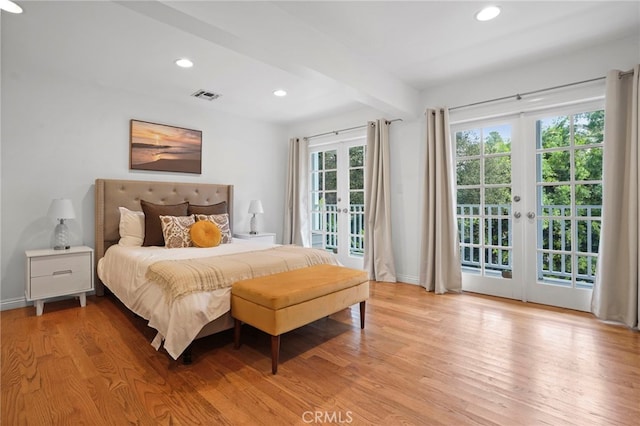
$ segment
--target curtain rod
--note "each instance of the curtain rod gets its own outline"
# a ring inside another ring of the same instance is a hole
[[[466,104],[449,108],[449,111],[490,103],[514,98],[517,100],[519,100],[524,96],[540,93],[557,89],[569,87],[588,83],[603,80],[607,77],[600,77],[586,80],[560,85],[551,87],[517,94],[498,98]],[[622,78],[624,76],[633,74],[635,70],[631,69],[633,70],[618,73],[618,78]]]
[[[337,130],[332,131],[313,135],[304,137],[303,139],[309,140],[309,139],[333,134],[336,135],[340,134],[340,133],[354,130],[366,128],[369,124],[365,125],[357,126],[354,127]],[[403,121],[403,120],[399,118],[397,119],[387,120],[385,123],[390,124],[397,121]]]

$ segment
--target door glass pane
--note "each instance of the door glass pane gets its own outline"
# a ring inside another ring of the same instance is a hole
[[[333,191],[337,190],[337,176],[336,171],[329,171],[325,172],[325,190],[333,190]]]
[[[544,149],[569,146],[570,144],[570,121],[568,116],[558,116],[539,120],[537,123],[537,149]]]
[[[350,188],[351,190],[356,189],[364,189],[364,170],[362,169],[351,169],[350,172]]]
[[[480,232],[479,219],[475,218],[462,218],[458,220],[458,223],[461,243],[478,245],[480,241]]]
[[[463,160],[458,160],[456,163],[456,167],[457,185],[480,185],[480,159],[465,159]]]
[[[570,169],[568,166],[570,162],[570,151],[566,150],[554,151],[537,154],[538,159],[537,162],[542,177],[538,177],[539,181],[546,182],[565,182],[571,180]]]
[[[337,167],[337,152],[334,150],[330,151],[325,152],[325,169],[336,169]]]
[[[579,220],[577,223],[577,238],[578,244],[577,251],[585,253],[598,253],[600,237],[600,220]]]
[[[547,216],[569,216],[571,213],[571,185],[547,185],[538,187],[537,201],[538,203],[538,215]]]
[[[364,158],[365,146],[358,146],[354,147],[349,147],[349,159],[350,167],[364,167],[365,157]]]
[[[603,151],[602,147],[590,147],[583,149],[576,149],[575,154],[575,179],[579,181],[590,180],[602,180],[602,167]]]
[[[466,208],[467,207],[472,208],[476,213],[472,214],[478,214],[480,210],[480,188],[474,189],[457,189],[457,199],[458,207]]]
[[[311,170],[322,170],[323,168],[323,153],[321,152],[315,152],[311,154],[311,164],[312,162]]]
[[[351,206],[358,205],[362,205],[361,209],[364,210],[364,191],[350,191],[350,204]]]
[[[485,206],[497,206],[509,209],[511,204],[511,187],[495,187],[491,188],[485,188]]]
[[[485,165],[485,184],[507,184],[511,183],[511,156],[498,156],[496,157],[485,158],[484,167]]]
[[[482,129],[482,133],[484,136],[484,154],[501,153],[507,153],[511,152],[511,126],[507,125],[502,125]]]
[[[575,137],[575,145],[602,144],[604,137],[603,133],[604,127],[604,110],[598,111],[576,114],[574,127]]]
[[[329,211],[336,211],[337,207],[337,193],[335,192],[326,192],[325,195],[325,206],[328,212]]]
[[[456,133],[456,153],[458,157],[476,156],[480,155],[480,151],[481,143],[480,145],[481,138],[479,129],[475,129],[471,130],[468,130]]]
[[[601,182],[596,184],[577,184],[575,187],[575,191],[576,205],[577,209],[582,209],[588,216],[595,215],[599,216],[600,209],[602,204],[602,186]]]

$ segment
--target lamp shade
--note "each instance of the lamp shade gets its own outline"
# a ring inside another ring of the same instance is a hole
[[[249,208],[248,213],[253,214],[260,214],[264,213],[263,207],[261,201],[259,200],[251,200]]]
[[[72,203],[70,199],[53,199],[49,208],[48,212],[48,216],[55,219],[75,219],[75,214],[74,209]]]

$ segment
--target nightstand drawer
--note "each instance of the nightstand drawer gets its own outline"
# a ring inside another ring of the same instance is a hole
[[[67,254],[55,256],[35,257],[31,259],[30,268],[32,278],[41,277],[57,277],[69,275],[73,275],[87,277],[90,273],[91,264],[90,259],[90,253],[77,253],[73,254]]]
[[[91,290],[91,278],[88,270],[82,271],[77,270],[75,271],[65,271],[56,275],[36,277],[31,279],[31,298],[34,299],[50,297],[75,293],[83,292]]]

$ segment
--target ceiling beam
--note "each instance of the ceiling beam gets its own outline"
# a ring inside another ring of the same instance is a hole
[[[364,58],[358,57],[341,44],[289,14],[274,4],[267,2],[135,2],[117,1],[122,5],[141,14],[231,50],[325,87],[337,87],[353,99],[367,106],[377,109],[391,117],[410,119],[419,115],[418,101],[419,92]]]

